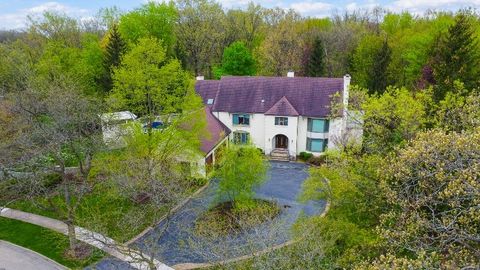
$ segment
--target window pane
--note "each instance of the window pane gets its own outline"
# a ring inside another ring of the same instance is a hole
[[[285,126],[288,125],[288,118],[286,117],[275,117],[275,125],[281,125]]]
[[[318,119],[314,119],[312,122],[312,132],[324,132],[324,124],[325,124],[324,120]]]
[[[314,152],[323,152],[323,140],[312,139],[311,142],[311,151]]]
[[[249,115],[243,115],[244,119],[244,123],[245,125],[249,125]]]
[[[324,132],[329,132],[329,120],[323,120],[325,121]]]
[[[328,142],[328,140],[326,139],[315,139],[307,138],[307,150],[313,152],[324,152],[327,146]]]

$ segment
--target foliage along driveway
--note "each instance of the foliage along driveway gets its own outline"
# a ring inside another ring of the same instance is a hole
[[[153,254],[155,258],[171,266],[187,263],[210,263],[246,255],[269,247],[287,242],[291,237],[291,228],[302,212],[308,216],[322,213],[325,208],[325,201],[311,201],[305,204],[299,203],[297,197],[301,190],[301,185],[308,176],[308,166],[300,163],[272,162],[268,174],[268,180],[256,190],[256,197],[269,200],[276,201],[282,209],[281,214],[273,220],[241,234],[218,238],[213,240],[197,237],[193,231],[197,217],[211,206],[215,198],[216,183],[212,182],[209,187],[192,199],[172,215],[169,220],[165,220],[160,223],[152,230],[133,243],[146,254]],[[95,269],[128,269],[128,266],[113,258],[106,258],[95,265]]]

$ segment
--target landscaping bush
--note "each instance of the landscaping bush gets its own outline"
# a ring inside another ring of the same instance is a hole
[[[42,178],[44,179],[43,185],[47,188],[53,188],[60,184],[62,180],[60,174],[56,173],[51,173],[46,175]]]
[[[264,200],[256,199],[251,201],[248,207],[237,208],[232,201],[223,202],[218,204],[200,216],[195,225],[195,232],[199,235],[209,237],[215,237],[238,233],[275,218],[280,212],[280,208],[276,203]]]
[[[307,161],[308,163],[312,165],[319,166],[325,163],[326,161],[326,156],[322,155],[323,156],[317,156],[319,157],[314,156],[310,157]]]
[[[299,159],[303,161],[307,161],[314,156],[313,155],[312,153],[304,152],[300,152],[299,157]]]

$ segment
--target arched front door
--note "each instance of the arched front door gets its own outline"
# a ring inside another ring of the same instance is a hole
[[[288,137],[284,135],[280,134],[279,134],[274,137],[274,142],[275,148],[280,149],[287,149],[288,147]]]

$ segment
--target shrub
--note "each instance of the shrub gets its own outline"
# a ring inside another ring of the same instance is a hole
[[[323,156],[317,156],[319,157],[313,156],[312,156],[306,161],[310,164],[317,166],[319,166],[325,163],[326,161],[326,156],[322,155]]]
[[[44,176],[44,180],[43,183],[44,187],[49,188],[53,188],[60,184],[62,180],[60,174],[56,173],[52,173]]]
[[[299,157],[299,159],[303,161],[307,161],[314,156],[313,155],[312,153],[304,152],[300,152]]]

